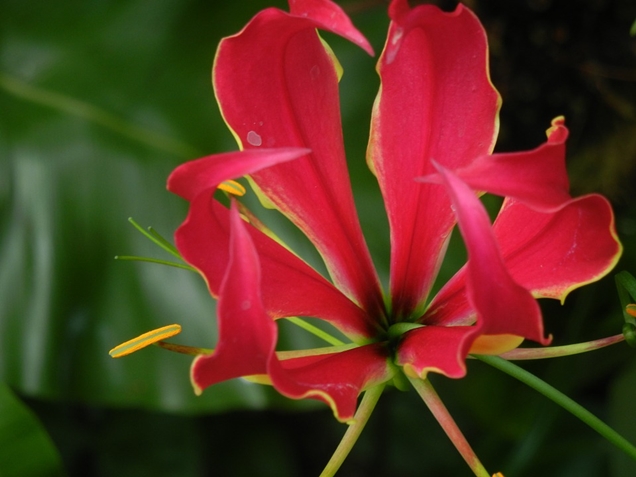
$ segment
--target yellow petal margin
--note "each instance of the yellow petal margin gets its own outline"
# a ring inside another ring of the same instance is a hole
[[[173,324],[150,331],[119,345],[109,351],[109,355],[114,358],[122,357],[132,353],[140,349],[162,340],[176,335],[181,332],[181,326],[177,324]]]

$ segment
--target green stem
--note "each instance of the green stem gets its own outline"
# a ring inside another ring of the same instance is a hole
[[[619,434],[613,429],[579,404],[544,381],[529,372],[502,358],[496,356],[474,355],[474,357],[484,362],[497,369],[506,373],[539,392],[578,418],[600,434],[606,439],[627,454],[636,461],[636,447]]]
[[[450,439],[473,472],[478,477],[491,477],[478,458],[463,434],[455,422],[428,379],[412,378],[407,376],[409,380]]]
[[[349,426],[337,448],[321,474],[320,477],[330,477],[334,476],[350,452],[360,435],[374,409],[386,385],[380,384],[371,388],[366,391],[352,421]]]

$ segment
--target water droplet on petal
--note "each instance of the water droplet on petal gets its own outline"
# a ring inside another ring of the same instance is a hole
[[[402,38],[404,32],[403,29],[398,27],[399,28],[396,28],[392,36],[390,41],[392,45],[396,45],[398,41]]]
[[[389,44],[386,49],[386,64],[390,64],[394,61],[400,47],[402,38],[404,33],[403,29],[399,27],[396,27],[390,39]]]
[[[261,136],[254,131],[249,131],[247,134],[247,141],[250,145],[255,146],[259,146],[262,144],[262,140]]]

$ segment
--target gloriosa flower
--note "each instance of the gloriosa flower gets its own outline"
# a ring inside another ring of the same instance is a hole
[[[461,379],[468,354],[500,354],[516,348],[525,338],[547,345],[537,298],[565,299],[570,290],[601,278],[614,266],[621,252],[609,203],[601,196],[570,197],[564,159],[567,133],[563,118],[556,118],[547,132],[547,142],[530,151],[493,154],[501,99],[489,78],[486,33],[473,13],[461,5],[451,14],[429,5],[411,8],[406,0],[393,0],[389,6],[390,24],[387,40],[377,68],[382,84],[373,108],[367,162],[378,181],[389,220],[391,245],[389,290],[384,294],[359,225],[346,165],[339,108],[338,83],[342,71],[334,55],[315,30],[320,29],[340,35],[372,54],[371,47],[338,6],[327,0],[290,0],[290,13],[272,8],[259,12],[240,33],[221,41],[213,66],[213,87],[223,115],[242,151],[205,157],[178,167],[169,178],[168,189],[191,202],[188,217],[176,233],[176,245],[184,260],[200,272],[218,303],[219,340],[214,351],[195,358],[190,375],[197,393],[218,382],[242,376],[272,384],[280,393],[293,399],[314,398],[328,403],[339,421],[352,422],[360,393],[386,383],[425,382],[429,371]],[[324,260],[331,279],[322,276],[286,246],[234,197],[229,208],[214,196],[220,184],[246,175],[262,200],[280,211],[311,240]],[[326,321],[347,337],[350,342],[312,350],[277,351],[277,320],[291,317],[308,317]],[[467,264],[430,300],[429,296],[453,228],[457,223],[468,252]],[[478,196],[486,192],[506,197],[493,225]]]

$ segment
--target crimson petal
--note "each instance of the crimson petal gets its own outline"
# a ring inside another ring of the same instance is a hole
[[[280,393],[295,399],[312,398],[322,400],[331,406],[337,419],[343,422],[349,421],[353,418],[356,408],[358,396],[363,390],[391,379],[394,374],[388,360],[388,353],[384,345],[376,343],[355,348],[345,351],[280,361],[281,369],[277,365],[269,367],[269,374],[273,384]]]
[[[481,156],[467,166],[454,170],[455,174],[475,190],[484,191],[497,195],[514,198],[540,211],[549,211],[558,209],[571,198],[568,192],[569,186],[565,164],[565,144],[568,134],[563,117],[554,119],[551,127],[547,132],[549,141],[534,150],[514,153],[503,153]],[[417,180],[441,182],[441,178],[430,177]]]
[[[242,148],[279,147],[298,147],[311,149],[312,153],[298,160],[266,169],[253,174],[252,179],[272,203],[307,235],[320,252],[336,285],[366,309],[375,313],[383,309],[379,282],[361,231],[355,208],[345,159],[339,108],[338,73],[334,58],[324,45],[314,29],[324,28],[360,44],[361,35],[345,20],[341,9],[329,1],[305,0],[292,3],[292,15],[276,9],[267,9],[256,15],[239,34],[222,40],[217,52],[213,72],[215,92],[224,117]]]
[[[213,354],[199,356],[192,362],[191,379],[197,393],[213,384],[236,377],[267,374],[278,391],[287,396],[296,399],[311,398],[322,400],[331,406],[337,418],[343,422],[353,419],[359,393],[368,387],[388,380],[392,376],[386,349],[380,344],[368,345],[341,352],[291,359],[281,363],[276,356],[277,328],[273,319],[267,314],[262,302],[260,293],[261,279],[259,257],[237,208],[233,205],[230,217],[231,226],[230,259],[221,287],[218,306],[219,328],[219,342]]]
[[[214,352],[209,355],[198,356],[193,362],[191,370],[191,379],[197,394],[210,385],[241,376],[266,373],[269,362],[275,355],[275,348],[277,340],[277,327],[274,321],[266,314],[261,301],[260,290],[261,279],[258,255],[244,226],[235,205],[231,215],[231,236],[229,258],[220,290],[217,312],[218,316],[219,341]]]
[[[422,306],[435,278],[447,240],[454,224],[447,197],[443,189],[429,184],[416,184],[414,178],[436,172],[429,161],[433,159],[447,168],[455,169],[468,164],[477,157],[491,152],[497,134],[500,99],[489,78],[487,39],[483,28],[473,13],[459,5],[453,14],[444,12],[429,4],[410,9],[406,0],[398,0],[391,3],[390,14],[392,19],[386,44],[378,66],[382,84],[374,106],[368,154],[369,165],[376,174],[384,197],[391,229],[391,294],[393,298],[393,314],[406,319]]]
[[[563,302],[570,291],[599,279],[608,273],[618,261],[623,249],[614,230],[614,218],[611,206],[605,198],[596,193],[571,200],[555,213],[539,213],[514,200],[506,200],[494,224],[493,229],[508,268],[515,281],[538,297],[556,298]]]
[[[366,39],[352,24],[349,18],[343,10],[336,4],[328,0],[289,0],[290,12],[293,16],[310,18],[314,21],[323,29],[336,33],[362,48],[372,56],[374,53],[372,47]]]
[[[275,318],[291,316],[307,316],[320,318],[331,323],[353,340],[359,341],[375,334],[375,323],[370,320],[367,314],[306,263],[275,241],[254,227],[247,225],[247,231],[259,254],[263,279],[261,284],[262,296],[267,312]],[[192,201],[187,219],[175,233],[177,247],[186,261],[198,269],[205,278],[211,293],[220,297],[222,282],[229,258],[230,228],[229,210],[213,198],[213,189],[200,194]]]
[[[538,298],[552,298],[564,301],[568,293],[574,289],[597,280],[607,274],[617,262],[623,249],[614,231],[614,218],[610,205],[604,197],[593,194],[571,200],[558,211],[549,213],[538,212],[512,199],[506,199],[493,226],[494,233],[507,268],[513,279]],[[468,324],[474,320],[474,312],[466,295],[466,269],[464,266],[440,291],[433,300],[422,322],[429,324],[448,325]]]
[[[309,150],[300,148],[279,148],[277,149],[264,149],[241,151],[210,155],[203,158],[187,162],[176,168],[169,176],[167,186],[168,190],[190,201],[203,191],[216,188],[221,182],[231,179],[235,179],[273,165],[298,158],[309,153]]]
[[[397,364],[403,366],[404,371],[407,375],[425,378],[428,372],[437,372],[452,378],[462,378],[466,373],[465,359],[475,338],[475,328],[471,326],[455,326],[451,327],[437,326],[427,326],[410,331],[404,335],[397,352]]]
[[[460,230],[467,248],[468,256],[466,282],[468,302],[477,315],[477,323],[475,327],[475,334],[493,335],[502,334],[525,337],[547,345],[550,340],[543,337],[543,324],[539,306],[528,290],[516,283],[508,270],[500,252],[486,211],[474,192],[454,174],[441,166],[436,164],[454,208]]]

